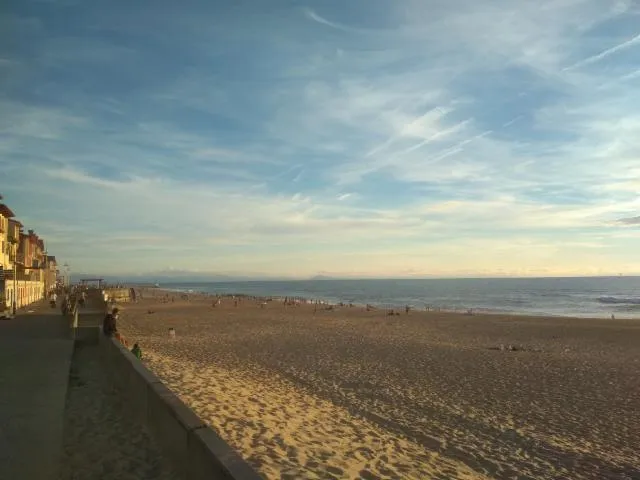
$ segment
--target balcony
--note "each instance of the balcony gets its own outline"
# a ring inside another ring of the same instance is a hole
[[[39,270],[35,271],[31,271],[17,270],[15,274],[17,281],[44,281],[45,275]],[[9,281],[13,281],[14,277],[14,269],[6,269],[3,271],[5,280]]]

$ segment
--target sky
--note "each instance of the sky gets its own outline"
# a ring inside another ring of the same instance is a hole
[[[640,273],[640,2],[636,0],[540,0],[532,2],[505,0],[325,0],[145,1],[15,0],[0,7],[0,193],[22,222],[45,238],[48,250],[75,272],[122,274],[183,271],[255,276],[304,277],[319,275],[357,277],[602,275]]]

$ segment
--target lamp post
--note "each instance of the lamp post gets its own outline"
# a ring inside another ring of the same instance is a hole
[[[18,262],[17,253],[17,243],[16,239],[11,239],[11,243],[13,247],[13,281],[14,287],[13,285],[12,306],[12,313],[15,318],[17,310],[17,260]]]
[[[65,287],[68,289],[70,286],[70,266],[65,261],[65,263],[63,266],[65,270]]]
[[[44,253],[44,257],[42,271],[43,279],[42,277],[43,285],[43,297],[46,299],[48,295],[51,288],[50,281],[49,268],[50,268],[48,256],[48,252],[45,248]]]

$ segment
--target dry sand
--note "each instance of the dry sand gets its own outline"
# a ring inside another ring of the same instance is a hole
[[[342,307],[314,312],[314,305],[286,306],[274,301],[262,307],[259,301],[242,299],[237,308],[229,297],[214,309],[211,297],[191,295],[188,301],[161,303],[148,290],[140,303],[123,306],[119,327],[129,339],[141,343],[147,365],[233,446],[266,478],[366,478],[640,479],[640,321],[465,315],[424,312],[387,316],[385,311],[366,311],[360,307]],[[516,351],[500,350],[500,346],[515,345]],[[176,329],[175,340],[168,337],[170,326]]]

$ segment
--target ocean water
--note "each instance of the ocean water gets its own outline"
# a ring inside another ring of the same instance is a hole
[[[640,318],[640,277],[619,277],[541,278],[498,279],[494,278],[472,279],[416,279],[272,281],[261,281],[178,283],[162,283],[160,287],[180,291],[189,291],[216,294],[243,294],[255,296],[294,297],[322,300],[333,303],[371,304],[380,307],[401,307],[407,305],[421,309],[428,305],[434,308],[456,311],[471,309],[478,312],[489,312],[540,315],[588,317],[609,317],[613,314],[618,318]]]

